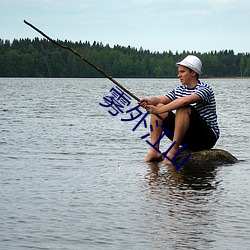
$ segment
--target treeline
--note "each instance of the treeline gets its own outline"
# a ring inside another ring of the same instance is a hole
[[[65,40],[63,44],[73,48],[79,53],[83,55],[108,74],[114,77],[177,77],[177,70],[175,63],[183,59],[186,55],[191,54],[197,55],[203,61],[203,77],[250,77],[250,53],[241,53],[235,54],[233,50],[213,51],[206,53],[193,52],[184,51],[180,53],[178,51],[174,53],[171,51],[161,53],[157,52],[150,52],[149,50],[137,49],[129,46],[127,47],[117,45],[112,48],[108,45],[96,42],[91,45],[89,41],[84,42],[80,41],[75,43]],[[92,68],[73,54],[68,51],[58,47],[45,39],[15,39],[12,41],[0,39],[0,77],[95,77],[101,77],[100,73]]]

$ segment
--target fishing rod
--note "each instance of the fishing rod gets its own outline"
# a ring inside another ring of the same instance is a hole
[[[128,90],[118,82],[105,72],[101,69],[92,63],[92,62],[82,55],[80,55],[77,51],[72,48],[68,46],[66,46],[51,38],[43,32],[34,26],[30,23],[25,20],[24,19],[24,23],[29,26],[35,30],[51,42],[60,47],[64,49],[68,50],[77,56],[82,60],[89,64],[89,65],[95,69],[100,73],[111,81],[121,89],[137,101],[140,101],[140,99]],[[157,114],[156,115],[159,119],[163,120],[163,118]]]

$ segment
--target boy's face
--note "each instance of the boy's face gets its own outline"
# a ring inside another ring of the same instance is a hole
[[[187,85],[193,81],[194,77],[196,77],[196,73],[188,68],[184,66],[180,66],[182,65],[178,66],[178,77],[180,80],[180,81],[183,85]]]

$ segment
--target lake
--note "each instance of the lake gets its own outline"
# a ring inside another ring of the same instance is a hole
[[[205,79],[204,81],[212,86],[216,96],[218,117],[221,135],[215,147],[226,150],[239,159],[238,163],[229,165],[185,168],[185,164],[179,172],[159,163],[144,163],[143,161],[149,149],[146,139],[141,139],[148,131],[142,124],[133,132],[132,130],[138,121],[120,121],[130,117],[126,112],[113,116],[108,112],[109,108],[102,107],[99,103],[105,104],[103,97],[110,94],[113,83],[106,79],[46,79],[0,78],[0,186],[0,249],[147,249],[249,249],[250,243],[250,134],[250,79]],[[178,79],[116,79],[139,98],[154,95],[162,95],[179,85]],[[166,150],[171,144],[166,138],[162,145]],[[136,106],[136,101],[132,100],[127,110]]]

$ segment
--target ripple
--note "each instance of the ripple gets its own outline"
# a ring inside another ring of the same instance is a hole
[[[248,249],[250,232],[249,195],[249,136],[250,128],[248,107],[250,103],[246,86],[250,84],[248,80],[237,80],[237,88],[235,88],[235,79],[207,79],[213,86],[217,95],[218,111],[221,130],[221,137],[216,146],[229,151],[241,160],[236,164],[232,165],[197,167],[183,167],[179,172],[162,164],[148,164],[141,162],[148,150],[146,142],[139,138],[146,132],[142,126],[132,133],[133,123],[121,122],[122,114],[112,118],[99,103],[104,95],[108,93],[112,85],[104,79],[1,79],[5,87],[0,94],[0,101],[4,104],[0,109],[1,117],[0,128],[1,132],[0,151],[1,162],[0,175],[1,190],[0,217],[0,249],[73,249],[122,249]],[[139,96],[145,96],[156,91],[153,87],[157,84],[167,89],[178,83],[177,79],[120,79],[128,88],[137,91]],[[231,103],[232,97],[228,91],[233,88],[235,95],[241,95],[245,102],[244,108],[235,110],[235,106],[242,107],[239,99],[235,99],[234,108]]]

